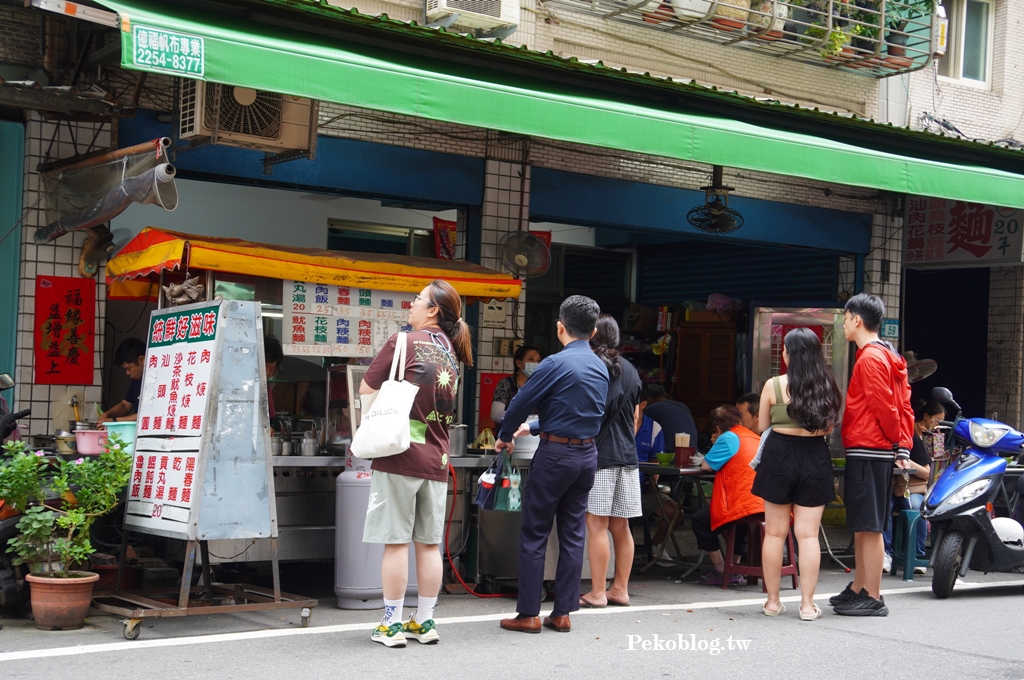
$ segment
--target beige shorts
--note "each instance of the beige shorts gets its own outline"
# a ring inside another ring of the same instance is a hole
[[[363,543],[406,544],[412,541],[429,545],[440,544],[443,536],[448,483],[379,471],[373,471],[371,478],[369,499],[364,527]]]

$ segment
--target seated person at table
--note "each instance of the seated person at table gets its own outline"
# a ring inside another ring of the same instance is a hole
[[[660,517],[659,525],[652,539],[652,551],[657,554],[667,532],[669,523],[661,516],[655,492],[661,494],[662,502],[666,512],[671,516],[679,510],[673,500],[657,489],[657,475],[651,476],[640,473],[642,511],[644,516],[656,516]],[[664,452],[664,434],[658,424],[644,414],[647,403],[642,397],[639,405],[635,439],[637,447],[637,458],[639,463],[656,462],[654,454]]]
[[[724,563],[718,536],[725,531],[730,523],[750,515],[764,513],[764,501],[751,493],[755,472],[748,466],[756,454],[760,441],[758,435],[742,425],[740,411],[732,405],[724,405],[713,409],[710,415],[714,443],[701,464],[702,469],[716,472],[710,506],[699,508],[690,519],[699,549],[707,552],[714,568],[698,581],[705,585],[721,585]],[[746,527],[741,525],[737,530],[736,555],[745,553]],[[743,576],[735,574],[730,577],[730,586],[744,583]]]
[[[690,435],[690,446],[698,446],[698,434],[696,425],[689,408],[683,403],[669,399],[664,388],[657,384],[645,385],[641,399],[649,403],[644,413],[660,425],[665,434],[665,439],[669,446],[669,450],[674,450],[675,442],[675,435],[679,433],[686,433]]]
[[[758,422],[760,395],[752,392],[739,397],[735,405],[740,412],[742,425],[756,434],[760,435],[761,431]]]
[[[946,416],[944,407],[936,401],[926,402],[922,399],[914,403],[915,427],[908,469],[909,481],[902,475],[893,475],[892,513],[896,514],[905,509],[919,510],[924,500],[931,471],[931,460],[922,438],[923,433],[933,429]],[[883,561],[883,572],[890,573],[893,561],[893,524],[896,520],[892,516],[883,535],[885,554]],[[916,552],[919,559],[925,557],[927,533],[927,522],[922,520],[915,525],[916,537]],[[914,573],[926,574],[925,566],[915,566]]]

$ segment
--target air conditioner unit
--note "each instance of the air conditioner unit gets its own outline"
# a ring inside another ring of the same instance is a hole
[[[448,15],[457,14],[456,25],[485,29],[518,24],[520,15],[520,0],[426,0],[426,14],[428,21],[441,19]]]
[[[311,132],[315,135],[317,109],[316,102],[309,99],[252,89],[186,79],[182,81],[180,101],[180,139],[214,138],[214,143],[272,152],[284,150],[310,150]]]

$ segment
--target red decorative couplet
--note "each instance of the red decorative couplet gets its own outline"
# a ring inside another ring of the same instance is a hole
[[[37,276],[35,292],[34,348],[35,384],[93,385],[94,353],[94,336],[96,301],[96,283],[94,279],[70,277]]]
[[[435,254],[437,258],[442,259],[454,260],[457,240],[457,223],[453,221],[444,220],[434,217],[433,220],[435,243]]]

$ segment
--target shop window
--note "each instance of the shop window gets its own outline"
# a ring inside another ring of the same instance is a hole
[[[994,13],[995,8],[993,0],[942,0],[949,21],[947,47],[946,55],[939,60],[937,67],[939,75],[969,82],[988,83],[990,79],[992,54]]]
[[[434,257],[434,248],[432,232],[425,230],[348,222],[337,220],[330,220],[328,232],[328,249],[337,251]]]

